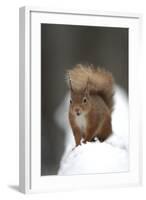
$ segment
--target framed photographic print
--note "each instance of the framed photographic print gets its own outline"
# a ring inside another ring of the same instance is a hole
[[[27,193],[34,192],[57,191],[77,189],[96,189],[99,187],[110,187],[139,185],[141,182],[141,153],[141,132],[139,120],[140,113],[138,93],[139,89],[138,80],[138,75],[140,67],[141,15],[92,11],[58,11],[38,8],[24,7],[20,9],[20,191]]]

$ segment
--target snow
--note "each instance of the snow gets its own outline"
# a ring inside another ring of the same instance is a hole
[[[68,155],[62,160],[62,163],[58,173],[60,175],[69,175],[82,174],[101,173],[120,172],[127,171],[128,161],[127,154],[126,150],[121,149],[117,147],[113,147],[113,146],[105,142],[101,143],[97,141],[93,143],[89,142],[87,144],[83,144],[70,151]]]
[[[114,111],[112,115],[112,119],[113,133],[111,137],[105,141],[106,142],[101,143],[97,140],[96,142],[89,142],[85,144],[82,144],[75,148],[75,144],[72,132],[68,120],[68,113],[69,93],[66,97],[57,110],[54,116],[57,124],[64,130],[66,134],[65,151],[60,163],[60,167],[58,171],[58,175],[67,175],[84,174],[107,173],[123,172],[128,171],[128,147],[129,143],[128,138],[128,129],[129,131],[128,122],[128,102],[127,97],[123,90],[119,87],[116,87],[115,97],[114,98],[115,102],[115,106]]]

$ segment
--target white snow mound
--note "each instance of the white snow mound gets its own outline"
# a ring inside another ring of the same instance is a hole
[[[105,173],[120,172],[124,172],[128,170],[128,154],[126,149],[119,148],[105,142],[101,143],[97,140],[96,142],[89,142],[85,144],[83,144],[83,143],[69,152],[63,159],[61,163],[59,171],[58,170],[58,175],[71,175],[88,174]]]

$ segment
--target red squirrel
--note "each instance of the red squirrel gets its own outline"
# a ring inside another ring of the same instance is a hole
[[[108,138],[112,133],[112,129],[111,116],[113,109],[114,81],[113,77],[111,73],[105,70],[100,68],[96,68],[92,65],[87,65],[77,64],[74,68],[67,71],[67,82],[70,92],[69,118],[69,120],[73,133],[75,140],[76,146],[81,145],[81,138],[84,143],[93,141],[97,137],[101,143]]]

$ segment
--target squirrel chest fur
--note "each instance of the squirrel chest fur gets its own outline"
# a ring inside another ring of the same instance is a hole
[[[100,69],[96,70],[90,66],[77,65],[76,67],[69,71],[68,76],[68,83],[70,90],[70,99],[69,114],[69,118],[70,124],[72,129],[76,144],[76,146],[80,144],[82,138],[84,143],[93,141],[96,136],[101,142],[102,142],[109,137],[110,134],[112,133],[111,116],[113,104],[113,80],[112,75],[108,72],[103,71]]]
[[[75,119],[77,125],[80,129],[82,133],[86,128],[87,126],[87,120],[85,116],[83,115],[79,115],[81,116],[76,116]]]

